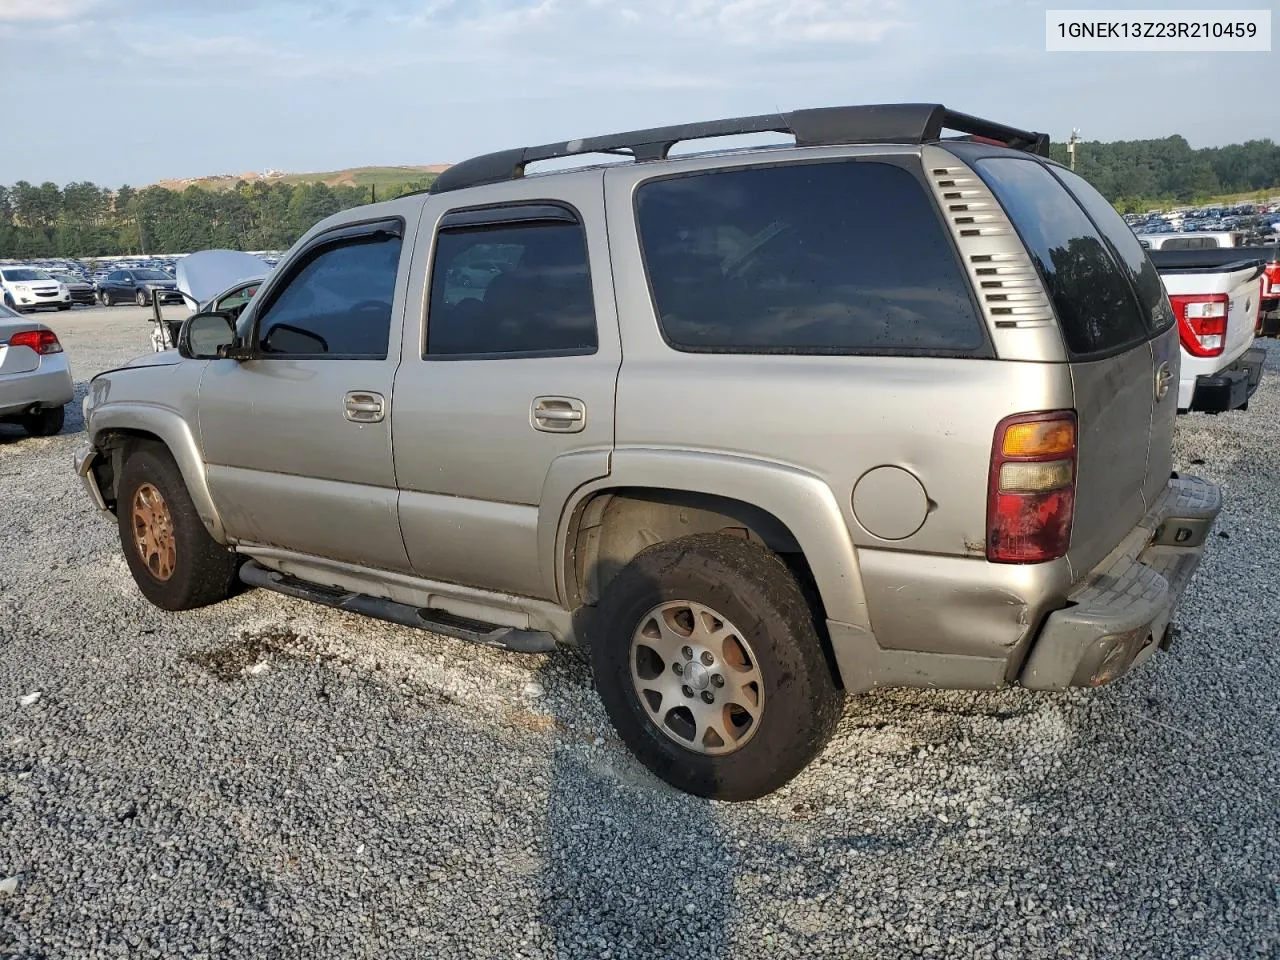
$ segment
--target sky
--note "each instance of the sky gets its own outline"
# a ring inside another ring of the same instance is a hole
[[[104,186],[250,171],[316,172],[353,166],[457,162],[476,153],[657,125],[846,103],[932,102],[1065,139],[1076,126],[1085,140],[1133,139],[1182,133],[1195,147],[1277,136],[1280,114],[1264,79],[1277,77],[1280,53],[1046,53],[1046,8],[1237,8],[1268,3],[1030,2],[1023,0],[171,0],[0,0],[0,183],[89,180]]]

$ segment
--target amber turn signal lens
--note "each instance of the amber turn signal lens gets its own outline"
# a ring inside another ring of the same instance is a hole
[[[1009,424],[1005,431],[1002,448],[1003,457],[1035,457],[1054,456],[1069,453],[1074,449],[1076,441],[1075,423],[1068,419]]]

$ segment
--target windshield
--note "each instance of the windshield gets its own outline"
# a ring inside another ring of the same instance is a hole
[[[53,279],[45,272],[40,270],[21,268],[23,269],[5,269],[0,272],[5,280],[17,282],[47,280]]]
[[[137,270],[135,273],[136,278],[144,280],[172,280],[173,278],[164,272],[157,270]]]

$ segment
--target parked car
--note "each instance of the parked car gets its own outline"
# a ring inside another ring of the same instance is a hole
[[[53,307],[59,310],[70,310],[71,298],[68,288],[43,270],[24,266],[0,266],[0,288],[3,292],[3,305],[17,311],[28,311],[43,307]]]
[[[1182,353],[1178,406],[1180,410],[1197,410],[1214,413],[1246,408],[1263,375],[1266,352],[1254,343],[1260,312],[1264,261],[1247,247],[1197,251],[1152,251],[1151,257],[1161,275],[1177,319]]]
[[[0,306],[0,421],[20,423],[31,436],[51,436],[60,432],[64,425],[65,405],[73,399],[74,388],[68,361],[56,334],[44,325],[26,318],[4,306]]]
[[[71,302],[87,305],[94,305],[97,300],[97,292],[93,284],[76,274],[61,272],[51,274],[53,278],[65,286],[70,295]]]
[[[98,296],[101,303],[108,307],[131,300],[140,306],[145,306],[157,295],[165,302],[182,302],[181,294],[177,292],[175,279],[162,271],[154,269],[140,268],[114,270],[99,284]]]
[[[1199,230],[1192,233],[1185,232],[1153,233],[1144,235],[1140,241],[1144,248],[1151,250],[1192,250],[1211,249],[1242,246],[1244,242],[1244,234],[1240,231],[1211,231]]]
[[[233,321],[256,292],[271,268],[259,258],[242,252],[220,249],[213,249],[192,254],[183,259],[177,269],[177,289],[187,303],[189,312],[210,311],[224,313]],[[153,311],[156,324],[152,336],[153,351],[159,352],[175,347],[183,318],[164,315],[159,302],[153,300]]]
[[[1048,137],[924,104],[777,113],[511,150],[462,162],[440,175],[429,192],[338,213],[301,238],[234,323],[213,312],[186,321],[178,348],[94,377],[85,403],[87,441],[75,460],[89,497],[118,524],[124,555],[141,593],[162,608],[181,611],[224,599],[237,581],[501,648],[532,652],[586,642],[596,686],[619,736],[656,775],[693,794],[739,801],[772,791],[806,767],[832,735],[846,694],[892,686],[1059,689],[1109,684],[1170,644],[1173,612],[1222,504],[1217,486],[1171,471],[1179,359],[1177,323],[1153,265],[1119,215],[1086,181],[1048,158]],[[797,146],[668,158],[672,144],[726,133],[792,133]],[[519,249],[482,289],[456,290],[449,271],[493,243]],[[527,162],[622,151],[639,161],[523,177]]]

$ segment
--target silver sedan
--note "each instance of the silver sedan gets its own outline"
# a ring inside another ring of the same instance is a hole
[[[64,423],[65,405],[73,399],[74,389],[69,363],[56,334],[49,328],[0,305],[0,422],[15,422],[21,424],[31,436],[51,436],[60,432]]]

